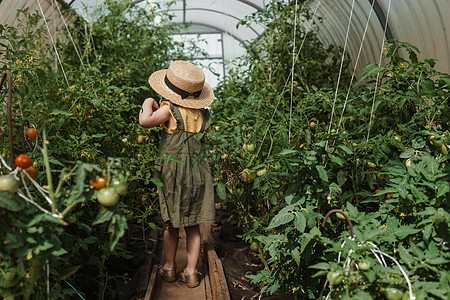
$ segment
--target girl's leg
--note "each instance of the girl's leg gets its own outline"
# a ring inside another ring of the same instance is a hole
[[[197,272],[197,265],[200,254],[201,241],[200,234],[199,225],[192,225],[194,226],[185,227],[185,230],[187,238],[186,244],[187,250],[187,262],[186,273],[191,274]]]
[[[178,244],[179,234],[179,228],[175,228],[168,226],[164,232],[164,240],[163,244],[164,248],[165,262],[163,269],[171,269],[175,268],[175,261]]]

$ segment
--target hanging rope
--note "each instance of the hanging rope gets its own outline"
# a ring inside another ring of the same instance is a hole
[[[85,67],[80,54],[78,48],[75,43],[72,35],[69,29],[65,19],[60,9],[59,5],[58,5],[55,3],[62,20],[66,29],[68,33],[68,35],[73,45],[77,55],[80,61],[83,70],[85,70]],[[53,0],[53,2],[56,2],[56,0]]]
[[[258,156],[267,135],[272,122],[282,97],[283,97],[285,91],[287,86],[291,79],[291,75],[293,78],[293,74],[292,69],[287,79],[281,92],[278,99],[266,129],[262,140],[257,152],[255,156],[256,157]],[[313,23],[312,19],[313,20],[316,14],[321,2],[321,0],[319,0],[307,29],[306,31],[300,47],[295,57],[294,64],[295,64],[301,51],[307,36]]]
[[[70,85],[69,83],[65,72],[56,46],[54,41],[49,27],[44,13],[41,5],[39,0],[37,0],[38,6],[39,4],[40,11],[47,29],[52,45],[55,51],[55,53],[57,57],[57,59],[60,65],[66,82],[68,86]]]
[[[344,103],[344,105],[340,116],[339,121],[337,128],[337,132],[339,132],[340,126],[342,121],[343,115],[345,111],[349,96],[353,82],[353,81],[355,77],[356,71],[359,61],[362,50],[363,44],[365,40],[366,35],[371,16],[372,15],[375,1],[372,1],[371,8],[368,16],[363,35],[359,49],[354,67],[352,74],[351,79],[346,96]]]
[[[370,135],[371,124],[372,124],[374,106],[377,92],[379,79],[380,75],[379,71],[377,74],[374,91],[372,105],[370,115],[368,130],[367,139],[366,137],[366,142],[368,142]],[[382,61],[384,47],[386,36],[386,34],[390,12],[391,4],[391,0],[389,0],[388,8],[386,18],[384,29],[383,39],[381,44],[381,48],[378,65],[380,66]]]
[[[343,68],[344,58],[345,60],[345,55],[348,39],[351,23],[352,18],[354,9],[355,0],[353,0],[352,3],[347,29],[344,45],[343,53],[342,54],[340,67],[336,88],[331,115],[330,120],[328,131],[328,135],[331,131],[332,123],[333,120],[336,103],[339,86]],[[328,139],[325,146],[325,149],[327,149],[328,143]]]
[[[292,110],[293,104],[293,81],[295,73],[294,71],[295,69],[295,64],[296,58],[295,54],[296,42],[296,38],[297,18],[297,0],[295,2],[294,16],[295,14],[294,21],[293,44],[292,53],[292,65],[291,72],[292,76],[291,79],[290,100],[290,106],[288,134],[288,142],[290,145],[291,129]]]

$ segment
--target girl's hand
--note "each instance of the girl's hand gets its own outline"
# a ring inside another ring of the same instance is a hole
[[[150,114],[150,115],[159,108],[159,106],[157,102],[152,98],[149,98],[145,99],[143,104],[142,106],[141,113],[147,110]]]
[[[143,104],[141,111],[139,115],[139,122],[141,126],[147,128],[157,126],[165,122],[170,119],[170,114],[168,105],[164,106],[160,109],[158,103],[152,98],[146,98]]]

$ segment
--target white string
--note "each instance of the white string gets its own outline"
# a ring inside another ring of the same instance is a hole
[[[258,156],[269,130],[271,124],[273,120],[278,107],[282,97],[283,96],[286,89],[287,85],[291,79],[291,75],[292,77],[293,75],[292,69],[291,71],[280,94],[277,102],[268,124],[264,135],[260,145],[256,154],[256,156]],[[310,22],[306,31],[300,47],[298,51],[297,52],[294,63],[296,62],[301,51],[307,36],[313,23],[313,20],[315,16],[319,6],[320,6],[321,0],[319,0],[312,17]]]
[[[368,28],[368,27],[373,10],[375,1],[372,1],[371,7],[365,27],[363,35],[360,46],[355,63],[351,79],[346,96],[344,104],[339,121],[337,129],[337,132],[339,132],[340,125],[341,125],[344,112],[346,108],[353,81],[355,77],[356,71],[360,57],[362,50],[363,45],[366,35]]]
[[[55,51],[55,53],[57,57],[57,59],[60,65],[66,82],[69,87],[69,83],[63,66],[57,49],[55,44],[50,30],[44,13],[41,5],[39,0],[37,0],[42,16],[52,44]]]
[[[46,191],[26,172],[21,172],[22,170],[21,168],[17,167],[13,170],[6,162],[0,154],[0,160],[2,164],[6,169],[10,171],[9,175],[13,176],[15,180],[19,180],[19,171],[24,176],[28,176],[31,182],[38,190],[47,202],[52,206],[52,201],[45,193]],[[21,177],[22,182],[26,192],[28,196],[20,189],[17,190],[16,194],[27,202],[37,207],[39,210],[56,218],[61,219],[64,217],[57,209],[55,214],[42,207],[37,203],[30,198],[32,198],[25,181],[23,177]]]
[[[291,78],[290,102],[289,121],[288,138],[288,142],[290,145],[291,129],[292,110],[293,104],[293,84],[295,65],[296,58],[295,53],[296,43],[296,39],[297,19],[297,0],[295,1],[294,16],[295,14],[294,21],[293,44],[292,55],[292,63],[291,74],[293,74]]]
[[[351,23],[352,18],[354,9],[355,0],[353,0],[349,17],[348,25],[345,39],[343,52],[342,54],[340,68],[337,82],[335,94],[333,104],[330,120],[328,131],[328,135],[331,132],[332,122],[334,115],[334,114],[336,103],[337,96],[339,88],[340,81],[342,73],[343,66],[348,39]],[[328,139],[325,146],[325,149],[327,149],[328,143]]]
[[[68,33],[68,35],[73,45],[77,55],[79,59],[83,69],[85,70],[85,67],[78,49],[75,43],[71,33],[66,22],[64,17],[58,5],[55,3],[60,15],[63,22]],[[54,3],[57,0],[53,0]]]
[[[408,276],[397,260],[393,257],[381,251],[378,246],[373,243],[369,241],[370,242],[364,242],[356,244],[358,247],[362,247],[368,245],[372,247],[370,250],[374,255],[380,264],[385,267],[389,267],[384,258],[385,257],[391,259],[396,265],[399,269],[406,281],[408,285],[409,293],[409,300],[414,300],[417,298],[413,294],[411,282]],[[347,257],[343,266],[344,269],[349,267],[352,259],[350,257],[353,252],[356,252],[352,249],[350,249]],[[342,252],[338,252],[338,264],[341,260],[341,256]],[[346,240],[340,245],[342,249],[346,244]],[[331,296],[332,290],[328,294],[326,298],[327,300]],[[355,236],[348,238],[351,240],[355,240]],[[358,265],[355,266],[359,269]]]
[[[52,1],[51,5],[52,3],[52,7],[53,23],[54,27],[55,41],[56,39],[56,22],[55,15],[54,4]],[[57,67],[58,67],[57,63],[57,59],[55,59],[55,71],[57,71]],[[56,54],[55,52],[55,56],[56,58]]]
[[[380,75],[379,71],[377,74],[374,91],[372,105],[370,115],[368,130],[367,139],[366,137],[366,142],[368,142],[370,136],[370,132],[372,121],[374,107],[376,95],[377,94],[378,84]],[[383,54],[384,45],[385,41],[387,28],[391,5],[391,0],[389,0],[388,8],[386,18],[384,29],[383,40],[381,45],[381,49],[379,59],[379,66],[381,65]]]

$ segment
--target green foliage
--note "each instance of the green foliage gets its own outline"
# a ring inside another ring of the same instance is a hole
[[[170,35],[180,27],[171,22],[171,15],[158,12],[159,7],[140,7],[129,0],[115,1],[107,1],[94,12],[90,22],[65,10],[66,20],[71,20],[69,36],[65,28],[60,29],[54,46],[58,52],[58,59],[39,14],[25,9],[17,12],[17,18],[21,20],[17,28],[0,25],[2,72],[10,70],[13,80],[12,104],[13,118],[13,142],[15,154],[25,151],[32,159],[38,172],[37,182],[47,187],[55,206],[50,209],[43,196],[31,186],[29,196],[41,206],[51,211],[58,210],[64,217],[50,217],[18,196],[1,191],[0,240],[1,272],[0,277],[0,294],[8,300],[18,296],[27,298],[42,294],[54,299],[62,299],[75,292],[71,285],[89,297],[103,297],[108,288],[105,284],[111,278],[106,269],[106,263],[112,256],[129,257],[125,243],[131,232],[138,232],[146,244],[146,234],[150,228],[159,229],[154,220],[158,210],[155,185],[159,183],[152,178],[153,161],[157,154],[158,142],[158,130],[146,130],[138,125],[138,115],[143,99],[158,96],[148,88],[147,79],[152,72],[166,67],[174,59],[190,59],[183,54],[183,45],[174,42]],[[96,201],[96,190],[91,187],[91,179],[96,176],[108,177],[108,186],[115,180],[126,181],[129,187],[126,195],[122,195],[117,205],[105,208]],[[37,151],[33,140],[26,139],[22,150],[22,137],[25,129],[18,126],[23,119],[38,129],[38,143],[45,145],[46,151]],[[11,154],[5,139],[1,145],[2,155],[6,160]],[[0,128],[7,128],[6,118],[0,118]],[[136,141],[138,135],[146,136],[144,145]],[[2,99],[6,99],[6,89],[1,90]],[[192,56],[199,49],[192,47]],[[6,105],[2,105],[2,110],[6,111]]]
[[[212,107],[214,125],[210,138],[215,145],[213,155],[218,194],[228,206],[234,208],[234,214],[246,231],[243,238],[251,244],[257,242],[261,251],[254,254],[261,259],[263,269],[255,274],[248,274],[254,284],[269,294],[279,291],[296,299],[320,299],[328,296],[334,299],[409,297],[406,278],[392,259],[397,260],[412,283],[413,293],[417,299],[448,298],[449,272],[448,238],[450,221],[448,212],[450,192],[448,159],[449,119],[448,91],[450,76],[433,70],[434,60],[418,61],[415,46],[397,40],[387,44],[384,53],[387,65],[367,65],[347,96],[348,76],[344,63],[341,88],[336,86],[341,54],[322,46],[313,32],[307,33],[305,28],[297,27],[297,50],[301,40],[306,36],[299,58],[294,65],[294,78],[289,77],[292,67],[294,7],[274,0],[264,12],[254,13],[244,24],[256,22],[265,26],[267,32],[254,45],[216,92],[220,99]],[[336,208],[344,211],[351,218],[355,239],[351,239],[347,222],[332,215],[322,229],[321,224],[327,212]],[[384,253],[387,265],[379,263],[380,253]],[[255,151],[248,151],[248,144],[255,144]],[[409,58],[401,58],[399,51],[409,54]],[[309,14],[301,8],[301,15],[307,19]]]

